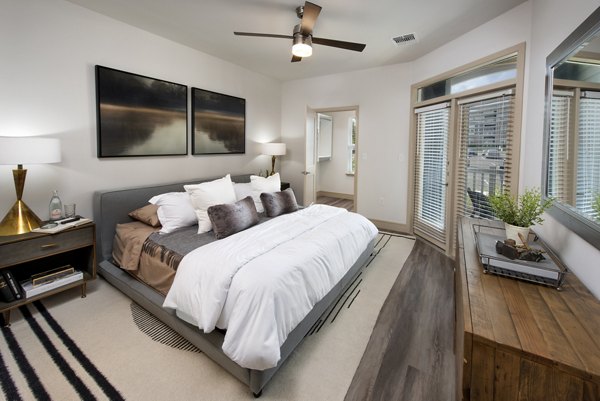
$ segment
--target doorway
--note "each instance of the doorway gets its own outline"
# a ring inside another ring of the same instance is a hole
[[[342,207],[352,211],[356,210],[357,151],[358,135],[358,107],[349,107],[345,108],[308,110],[306,130],[306,167],[304,172],[305,176],[305,204],[319,203]]]

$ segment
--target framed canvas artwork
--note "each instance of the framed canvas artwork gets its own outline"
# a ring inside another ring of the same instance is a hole
[[[213,154],[234,154],[245,153],[245,99],[196,88],[192,88],[192,146],[194,155]]]
[[[98,157],[187,155],[187,86],[97,65],[96,70],[97,116],[97,153]]]

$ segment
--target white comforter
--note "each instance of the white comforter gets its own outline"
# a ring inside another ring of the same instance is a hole
[[[347,272],[377,233],[376,227],[364,217],[339,208],[323,205],[314,205],[294,213],[281,216],[226,238],[196,249],[184,257],[179,266],[173,285],[168,293],[163,306],[174,309],[207,333],[216,327],[227,329],[222,350],[228,357],[243,367],[262,370],[276,366],[280,358],[280,348],[289,334],[314,306]]]

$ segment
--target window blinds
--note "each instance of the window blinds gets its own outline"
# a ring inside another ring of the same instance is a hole
[[[600,137],[597,132],[600,132],[600,92],[595,92],[587,91],[582,93],[579,110],[579,136],[577,166],[577,185],[576,206],[578,210],[587,215],[594,217],[595,213],[592,207],[594,198],[600,193]]]
[[[571,118],[573,105],[572,92],[560,92],[556,91],[553,95],[551,101],[551,113],[548,160],[548,168],[547,189],[548,195],[563,203],[567,203],[571,204],[569,186],[571,172],[569,167],[570,163],[569,144],[570,132],[572,123]]]
[[[459,120],[460,134],[459,145],[457,195],[457,215],[492,219],[494,215],[489,204],[489,196],[502,191],[510,185],[512,158],[512,142],[514,115],[514,90],[509,90],[489,95],[466,99],[460,101]]]
[[[414,228],[415,233],[431,238],[443,245],[446,241],[446,201],[447,179],[447,159],[449,120],[449,103],[434,105],[415,110],[417,117],[417,151],[415,167]]]

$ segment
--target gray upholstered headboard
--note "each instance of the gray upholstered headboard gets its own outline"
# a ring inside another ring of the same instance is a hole
[[[109,190],[103,190],[94,192],[93,203],[93,215],[96,226],[96,246],[97,262],[99,263],[105,260],[111,260],[113,239],[115,233],[116,225],[133,221],[128,215],[128,213],[147,204],[149,199],[154,196],[162,193],[184,191],[183,185],[204,182],[213,180],[215,178],[205,179],[192,179],[181,182],[140,187]],[[241,183],[250,181],[250,174],[231,176],[233,182]]]

